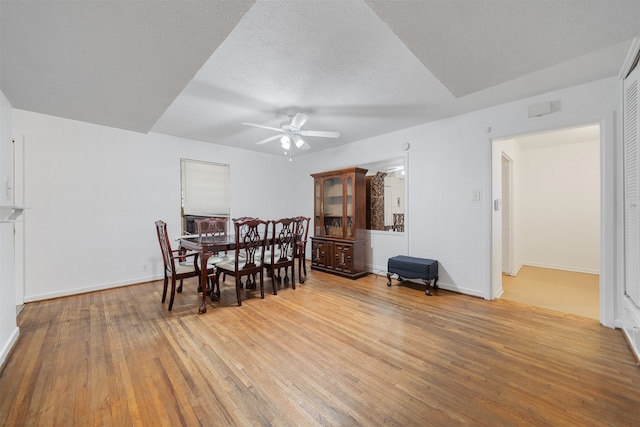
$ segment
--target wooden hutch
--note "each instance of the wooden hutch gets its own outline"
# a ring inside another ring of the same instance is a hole
[[[333,171],[318,173],[310,175],[314,178],[314,234],[311,238],[312,244],[311,268],[354,279],[362,277],[369,273],[365,270],[365,239],[366,217],[366,169],[353,167]]]

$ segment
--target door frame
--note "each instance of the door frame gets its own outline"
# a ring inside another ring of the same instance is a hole
[[[514,273],[513,265],[514,257],[514,235],[513,212],[513,161],[505,152],[501,152],[501,162],[502,172],[504,172],[504,166],[506,163],[507,169],[507,178],[506,176],[507,187],[505,190],[504,186],[505,178],[503,173],[501,182],[502,186],[502,194],[501,192],[502,204],[501,202],[503,224],[502,231],[505,231],[504,222],[505,205],[508,207],[508,227],[506,228],[508,231],[508,235],[506,239],[502,235],[502,254],[503,272],[509,275],[513,275]],[[506,240],[507,244],[507,249],[504,244]],[[505,257],[506,259],[506,272],[505,269]],[[505,199],[505,192],[507,193],[507,197]]]
[[[565,128],[578,127],[596,124],[600,125],[600,260],[599,303],[601,324],[611,328],[615,328],[616,277],[620,277],[620,262],[616,261],[616,253],[620,253],[620,231],[616,226],[620,213],[616,209],[616,200],[619,196],[615,183],[621,179],[621,171],[616,170],[615,165],[620,162],[620,149],[616,149],[618,142],[615,137],[615,112],[607,112],[602,116],[591,120],[587,119],[570,123],[557,123],[551,127],[536,129],[528,129],[504,135],[487,136],[491,166],[490,177],[491,198],[488,229],[490,230],[489,247],[490,264],[489,277],[485,291],[485,299],[493,299],[499,297],[502,293],[502,251],[500,210],[495,210],[496,204],[500,204],[502,187],[501,178],[501,152],[500,141],[511,137],[540,132],[548,132]]]

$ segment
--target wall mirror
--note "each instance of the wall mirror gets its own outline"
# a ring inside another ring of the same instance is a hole
[[[366,177],[366,196],[367,202],[366,229],[395,232],[404,232],[405,214],[405,157],[402,156],[365,164],[357,165],[368,170]]]
[[[230,165],[187,159],[181,159],[181,203],[182,235],[195,234],[195,220],[204,217],[218,217],[229,218],[230,212]]]

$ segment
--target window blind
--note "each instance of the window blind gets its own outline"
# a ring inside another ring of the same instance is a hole
[[[215,216],[229,216],[230,212],[230,192],[229,165],[212,163],[185,159],[181,159],[182,187],[182,206],[184,215]]]

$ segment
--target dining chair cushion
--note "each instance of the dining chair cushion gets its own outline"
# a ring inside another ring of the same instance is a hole
[[[212,267],[216,266],[221,263],[227,261],[231,260],[233,259],[227,256],[211,256],[207,261],[207,263],[208,267]]]
[[[177,275],[193,272],[195,272],[195,268],[193,264],[185,264],[175,263],[175,267]]]
[[[230,259],[222,262],[216,265],[216,267],[222,270],[235,271],[235,261],[234,259]],[[256,261],[256,267],[260,267],[261,266],[261,262],[260,261]],[[242,269],[245,263],[241,262],[239,264],[239,268]]]

